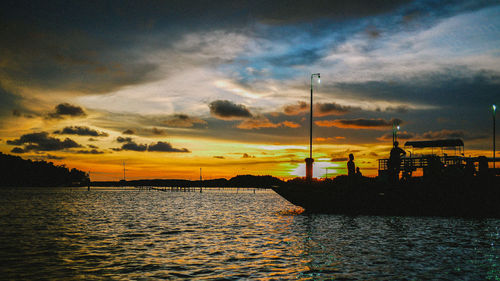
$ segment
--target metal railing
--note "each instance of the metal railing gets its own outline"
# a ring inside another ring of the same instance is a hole
[[[465,162],[465,158],[458,156],[440,156],[442,157],[434,156],[421,156],[419,157],[411,157],[405,158],[407,157],[401,159],[400,170],[405,171],[414,171],[418,168],[423,168],[428,167],[430,163],[434,159],[438,159],[444,166],[457,165],[463,165]],[[388,165],[389,159],[378,159],[378,171],[384,171],[388,170]]]

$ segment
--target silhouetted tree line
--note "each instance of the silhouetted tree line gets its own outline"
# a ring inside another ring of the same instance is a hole
[[[182,180],[174,179],[131,180],[129,181],[108,181],[92,182],[92,186],[155,186],[159,187],[163,186],[174,187],[243,187],[264,188],[268,188],[283,183],[280,179],[270,176],[239,175],[228,180],[223,178],[199,181]]]
[[[70,170],[63,165],[54,165],[52,162],[25,160],[20,157],[4,154],[0,152],[0,187],[5,186],[17,186],[21,187],[30,186],[43,186],[77,186],[86,185],[89,181],[88,175],[84,172],[74,168]]]

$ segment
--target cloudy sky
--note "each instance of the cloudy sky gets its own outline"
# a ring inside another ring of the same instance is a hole
[[[401,141],[447,138],[463,138],[467,155],[491,155],[492,118],[491,105],[500,103],[500,3],[495,1],[199,1],[3,1],[0,15],[0,151],[32,159],[42,159],[89,171],[93,180],[121,180],[125,161],[128,179],[147,178],[174,178],[197,179],[201,167],[205,178],[231,177],[237,174],[269,174],[284,178],[304,175],[303,161],[308,155],[308,120],[311,73],[321,73],[321,83],[314,78],[314,140],[315,176],[343,174],[347,155],[352,152],[364,175],[376,175],[378,158],[386,157],[391,145],[392,122],[401,122]]]

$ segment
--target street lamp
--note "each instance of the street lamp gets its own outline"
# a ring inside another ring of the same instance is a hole
[[[496,135],[495,128],[495,120],[496,110],[496,106],[494,103],[492,106],[493,128],[493,168],[496,169],[496,153],[495,146],[496,144],[495,139]]]
[[[314,160],[312,157],[312,138],[313,118],[313,79],[316,75],[318,79],[318,83],[320,83],[320,73],[313,73],[315,74],[311,74],[310,93],[311,91],[310,100],[310,153],[309,158],[305,158],[306,166],[306,178],[307,182],[312,180],[313,172],[313,164]]]
[[[393,147],[394,145],[397,140],[397,131],[401,130],[400,129],[400,125],[396,125],[396,122],[393,122],[393,126],[392,127],[393,133],[392,135]]]

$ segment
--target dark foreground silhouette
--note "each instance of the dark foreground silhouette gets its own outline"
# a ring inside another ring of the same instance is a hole
[[[475,177],[454,174],[437,177],[419,177],[411,178],[395,183],[383,177],[374,178],[339,176],[332,180],[308,182],[302,179],[293,180],[277,187],[272,189],[293,204],[304,208],[306,212],[319,213],[329,213],[359,215],[423,216],[491,217],[500,217],[500,177],[493,176]]]
[[[88,176],[85,172],[75,169],[67,169],[64,165],[60,166],[54,165],[52,162],[25,160],[20,157],[4,154],[0,152],[0,186],[33,187],[64,186],[82,186],[88,184],[89,180]]]

